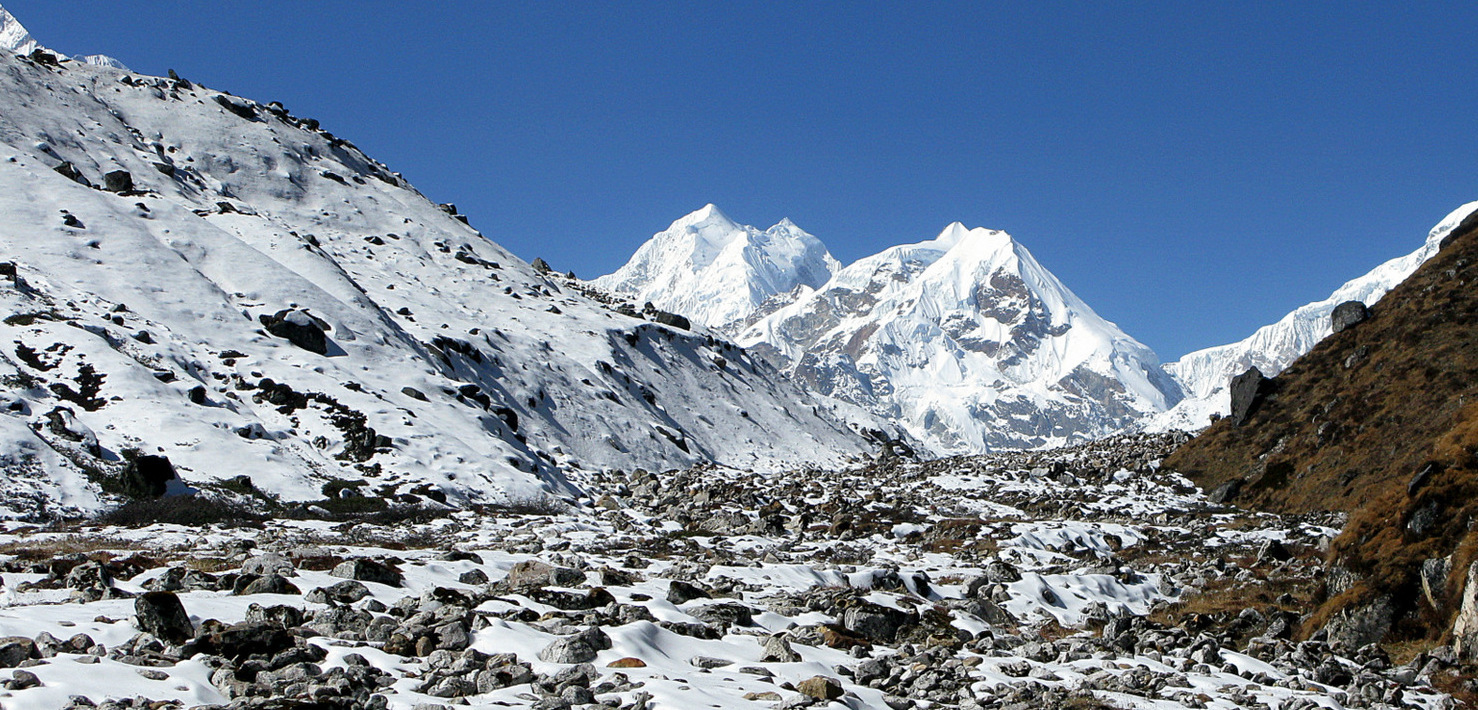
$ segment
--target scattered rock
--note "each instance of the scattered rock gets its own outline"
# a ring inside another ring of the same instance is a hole
[[[135,610],[137,625],[140,631],[151,634],[173,644],[181,644],[193,637],[195,632],[194,625],[177,595],[172,592],[157,591],[141,594],[135,601]]]
[[[1331,322],[1334,333],[1339,333],[1363,322],[1369,318],[1369,310],[1363,302],[1354,300],[1341,303],[1334,308],[1331,314]]]
[[[320,355],[327,355],[327,323],[300,309],[283,309],[270,316],[262,315],[259,320],[268,332],[275,336],[286,339],[298,347]]]

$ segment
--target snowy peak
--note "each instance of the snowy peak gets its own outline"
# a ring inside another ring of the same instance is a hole
[[[772,308],[776,299],[783,301],[800,289],[817,287],[826,282],[840,266],[819,240],[786,219],[765,230],[736,223],[710,203],[676,221],[642,245],[629,262],[614,273],[594,280],[596,286],[680,314],[715,328],[749,322],[762,308]]]
[[[904,422],[910,433],[944,453],[1045,446],[1102,436],[1173,405],[1181,395],[1151,351],[1096,314],[1007,233],[953,223],[932,240],[892,247],[844,268],[825,285],[754,324],[740,335],[739,343],[770,355],[818,393],[853,402]]]
[[[29,54],[39,46],[26,29],[17,19],[2,7],[0,7],[0,50],[4,50],[19,54]]]

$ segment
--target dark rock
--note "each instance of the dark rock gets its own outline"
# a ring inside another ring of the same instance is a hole
[[[207,389],[203,386],[198,385],[188,390],[188,399],[193,403],[199,405],[204,405],[207,401]]]
[[[1292,558],[1292,554],[1288,551],[1281,541],[1274,539],[1268,539],[1263,544],[1259,550],[1257,558],[1257,564],[1266,564],[1272,562],[1279,562],[1286,561]]]
[[[841,622],[848,630],[870,641],[888,643],[894,641],[900,630],[917,621],[914,615],[889,607],[869,602],[862,602],[845,610],[841,616]]]
[[[1217,486],[1208,496],[1208,500],[1213,503],[1222,504],[1230,503],[1239,496],[1243,483],[1241,479],[1235,479]]]
[[[108,172],[104,176],[104,189],[110,192],[121,193],[130,192],[134,190],[134,183],[131,175],[128,171],[120,169]]]
[[[1241,426],[1252,415],[1271,389],[1271,380],[1265,377],[1258,368],[1252,367],[1242,374],[1232,378],[1230,386],[1231,409],[1230,417],[1234,426]]]
[[[355,558],[344,562],[333,568],[329,574],[333,576],[354,580],[383,584],[394,587],[400,587],[403,582],[403,575],[385,564],[368,558]]]
[[[57,173],[80,184],[91,187],[90,184],[79,170],[71,162],[64,162],[54,168]]]
[[[1354,650],[1366,645],[1380,642],[1391,628],[1395,615],[1395,605],[1390,595],[1383,595],[1369,603],[1344,609],[1333,616],[1323,629],[1330,644],[1342,644]]]
[[[646,317],[655,322],[672,327],[684,330],[691,330],[691,325],[690,320],[681,315],[657,309],[651,302],[644,304],[643,313]]]
[[[167,457],[154,455],[140,455],[130,459],[120,476],[120,486],[124,494],[134,498],[150,499],[163,497],[168,489],[170,481],[179,480],[176,471]]]
[[[313,603],[327,603],[332,602],[342,604],[353,603],[370,595],[370,591],[362,582],[355,580],[347,580],[327,587],[314,589],[305,597],[305,601]]]
[[[530,265],[539,273],[548,273],[552,270],[548,263],[543,259],[537,256]]]
[[[1339,333],[1363,322],[1369,318],[1369,311],[1365,304],[1359,301],[1346,301],[1336,306],[1331,313],[1332,328],[1334,333]]]
[[[248,120],[257,120],[257,115],[255,109],[249,105],[237,101],[224,95],[219,94],[214,97],[214,101],[227,111],[241,118]]]
[[[255,655],[272,656],[295,647],[294,635],[280,626],[269,622],[253,622],[249,621],[228,626],[203,624],[198,636],[186,646],[185,657],[198,653],[206,653],[239,659]]]
[[[63,222],[64,226],[76,229],[84,229],[86,228],[83,222],[73,214],[63,214]]]
[[[401,392],[407,396],[420,401],[428,401],[427,395],[416,389],[408,386],[402,388]]]
[[[0,638],[0,668],[13,668],[19,666],[23,661],[40,657],[35,642],[30,638],[18,636]]]
[[[1408,496],[1414,498],[1419,490],[1429,482],[1432,476],[1441,471],[1442,467],[1441,464],[1434,462],[1429,462],[1422,467],[1412,478],[1409,482],[1407,488]]]
[[[679,580],[673,580],[670,584],[666,597],[667,601],[676,605],[682,604],[695,599],[712,597],[709,593],[696,585]]]
[[[688,614],[706,623],[716,624],[724,626],[752,626],[752,611],[749,607],[735,603],[720,603],[699,606],[685,610]]]
[[[283,576],[272,574],[252,579],[233,594],[240,595],[269,594],[299,594],[300,590]],[[243,579],[248,576],[243,575]]]
[[[139,631],[151,634],[172,644],[181,644],[193,637],[195,629],[183,605],[175,593],[166,591],[145,592],[135,600],[135,612]]]
[[[297,309],[283,309],[271,316],[263,315],[258,318],[269,333],[288,340],[300,348],[322,355],[327,354],[327,338],[325,333],[328,328],[326,323],[303,310]]]

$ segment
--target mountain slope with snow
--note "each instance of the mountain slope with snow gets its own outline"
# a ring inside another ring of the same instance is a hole
[[[830,282],[746,329],[738,341],[783,362],[794,376],[818,393],[857,403],[897,418],[909,432],[943,453],[1038,447],[1079,441],[1106,435],[1174,405],[1181,395],[1177,386],[1161,369],[1155,354],[1094,312],[1005,232],[966,228],[956,222],[933,240],[891,248],[841,269]]]
[[[682,467],[709,460],[743,468],[842,463],[868,447],[768,367],[717,338],[618,314],[580,294],[579,284],[539,273],[474,230],[450,205],[438,206],[351,144],[285,111],[195,85],[66,60],[54,64],[0,51],[0,251],[8,261],[0,270],[0,459],[9,476],[0,488],[0,512],[12,515],[89,510],[102,505],[129,455],[166,455],[188,485],[205,486],[246,476],[255,490],[297,501],[347,486],[382,497],[426,496],[467,502],[573,491],[585,470]]]
[[[67,57],[38,44],[26,29],[17,19],[2,7],[0,7],[0,50],[17,54],[28,55],[39,49],[55,54],[62,58]],[[118,59],[98,54],[75,57],[76,61],[123,70],[128,70]]]
[[[612,274],[595,279],[592,283],[603,289],[680,314],[711,327],[738,331],[760,313],[794,299],[799,289],[813,289],[825,283],[840,266],[819,240],[786,219],[764,231],[735,223],[711,204],[679,219],[642,245],[628,262]]]
[[[1192,352],[1165,367],[1186,392],[1186,399],[1172,409],[1147,421],[1144,426],[1147,431],[1196,430],[1209,425],[1212,415],[1225,415],[1231,406],[1228,386],[1231,378],[1255,366],[1267,376],[1274,376],[1333,332],[1330,317],[1335,306],[1348,301],[1361,301],[1368,306],[1374,304],[1439,251],[1442,240],[1467,216],[1478,210],[1478,201],[1459,207],[1432,228],[1422,246],[1409,254],[1387,261],[1369,272],[1344,284],[1326,299],[1301,306],[1274,323],[1261,328],[1242,341]]]

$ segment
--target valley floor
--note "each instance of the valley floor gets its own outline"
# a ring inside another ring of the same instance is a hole
[[[587,507],[449,513],[380,524],[285,519],[247,525],[35,528],[13,523],[1,536],[0,667],[10,668],[0,702],[8,710],[98,707],[423,708],[437,707],[758,708],[835,704],[853,708],[1447,708],[1453,701],[1430,685],[1447,673],[1445,658],[1423,653],[1392,660],[1381,650],[1292,641],[1319,585],[1321,550],[1341,521],[1255,515],[1214,505],[1184,479],[1158,471],[1158,460],[1181,439],[1165,436],[1120,437],[1076,448],[915,463],[895,459],[848,471],[764,476],[714,468],[586,479]]]

